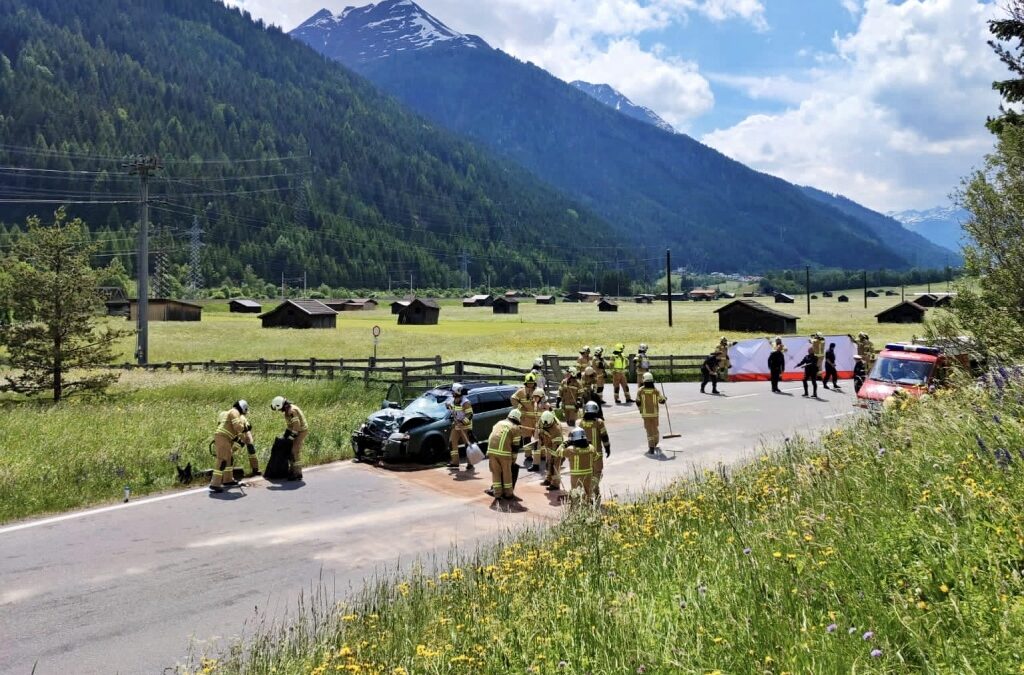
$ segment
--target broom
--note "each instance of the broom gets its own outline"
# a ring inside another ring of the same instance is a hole
[[[670,415],[669,410],[667,403],[667,398],[665,395],[664,383],[661,383],[661,387],[663,398],[666,399],[664,404],[666,411],[666,416],[668,423],[670,433],[662,436],[663,440],[669,439],[680,438],[682,434],[677,434],[673,433]]]

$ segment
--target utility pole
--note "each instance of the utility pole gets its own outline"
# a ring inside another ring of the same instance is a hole
[[[135,156],[123,165],[128,171],[129,175],[139,176],[140,192],[140,224],[139,247],[137,263],[138,290],[137,311],[137,337],[136,360],[141,365],[148,364],[148,265],[149,261],[148,246],[149,208],[149,177],[163,167],[157,156]]]
[[[281,277],[281,298],[283,302],[286,298],[285,281],[284,273],[282,270]]]
[[[304,298],[308,297],[307,286],[307,273],[304,269],[303,276],[303,296]]]
[[[810,315],[811,313],[811,300],[810,277],[810,267],[805,265],[805,276],[806,274],[805,282],[806,296],[807,314]]]
[[[902,285],[901,286],[901,302],[905,302],[905,284],[904,284]]]
[[[671,253],[670,249],[666,249],[666,271],[668,307],[668,323],[669,327],[673,327],[672,289],[671,272]]]
[[[864,308],[866,309],[868,305],[868,289],[867,274],[866,269],[863,272],[864,299]]]
[[[189,233],[190,241],[189,264],[189,292],[190,298],[197,298],[198,290],[203,284],[203,278],[200,269],[201,260],[200,260],[202,244],[201,238],[202,234],[202,229],[200,225],[198,216],[194,216],[192,224]]]

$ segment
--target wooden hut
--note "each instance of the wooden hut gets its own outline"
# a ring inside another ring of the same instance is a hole
[[[652,304],[653,300],[653,296],[649,295],[643,294],[634,297],[634,302],[637,304]]]
[[[796,334],[798,317],[787,314],[764,305],[754,300],[744,299],[738,299],[714,311],[719,314],[719,329],[725,331],[758,332],[772,334]]]
[[[886,290],[884,295],[887,297],[894,297],[899,295],[898,293],[892,290]]]
[[[688,292],[689,299],[696,301],[711,301],[717,299],[719,293],[714,289],[695,289]]]
[[[833,293],[832,291],[825,291],[822,293],[822,297],[827,298],[832,298],[834,294]]]
[[[338,312],[367,311],[376,309],[378,304],[375,300],[369,299],[333,299],[331,300],[322,300],[323,304]]]
[[[519,314],[519,302],[517,298],[506,296],[495,299],[492,305],[492,314]]]
[[[440,306],[435,299],[422,299],[416,298],[409,302],[408,306],[402,309],[398,316],[398,325],[437,325],[439,318]]]
[[[848,296],[844,295],[840,295],[836,300],[840,303],[848,303],[850,299],[849,298]]]
[[[158,298],[148,300],[148,320],[152,322],[161,321],[186,322],[201,321],[202,307],[197,304],[177,300]],[[128,319],[132,321],[137,320],[138,310],[138,299],[131,299],[130,303]]]
[[[288,299],[272,310],[260,315],[263,328],[335,329],[337,324],[337,312],[319,301],[310,299],[294,300]]]
[[[463,307],[489,307],[494,305],[494,297],[490,295],[475,295],[463,299]]]
[[[229,313],[253,313],[258,314],[262,312],[262,308],[261,304],[253,300],[249,299],[236,298],[229,301]]]
[[[955,294],[949,293],[917,293],[913,301],[920,306],[928,308],[937,307],[943,307],[949,305],[955,296]]]
[[[123,288],[119,287],[99,287],[99,292],[105,303],[107,316],[124,317],[128,317],[130,313],[130,302]]]
[[[879,294],[875,291],[869,290],[866,293],[866,297],[871,298],[878,298]]]
[[[819,298],[819,296],[817,295],[811,295],[811,299],[814,300],[818,300]]]
[[[671,297],[672,301],[686,301],[690,299],[690,297],[687,293],[681,292],[672,292]],[[660,301],[665,301],[669,300],[669,295],[666,291],[662,293],[659,293],[655,298]]]
[[[911,301],[904,301],[876,315],[878,323],[898,323],[902,324],[913,323],[922,323],[927,309],[916,303]]]
[[[781,293],[776,293],[774,297],[775,303],[782,304],[792,304],[795,302],[795,298],[787,294]]]
[[[393,315],[397,315],[410,304],[413,299],[412,297],[399,300],[397,300],[391,303],[391,312]]]
[[[556,297],[553,295],[539,295],[535,296],[536,304],[543,305],[552,305],[556,304]]]
[[[618,304],[615,302],[606,298],[601,298],[598,303],[598,308],[600,312],[618,312]]]

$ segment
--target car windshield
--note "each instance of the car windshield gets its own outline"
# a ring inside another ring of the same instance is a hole
[[[926,384],[934,366],[934,362],[920,361],[913,361],[883,357],[878,360],[874,366],[870,375],[873,380],[895,384],[914,386],[920,386]]]
[[[444,417],[448,414],[445,404],[448,399],[448,393],[439,391],[430,391],[413,400],[404,410],[406,417],[418,415],[421,415],[436,419],[440,419]]]

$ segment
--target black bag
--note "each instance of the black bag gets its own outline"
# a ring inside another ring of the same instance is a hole
[[[514,463],[511,465],[512,483],[513,489],[517,482],[519,476],[520,470],[520,466],[518,463]]]
[[[270,457],[263,473],[265,478],[272,480],[283,480],[288,479],[291,469],[293,439],[287,439],[282,436],[276,438],[273,444]]]

